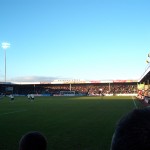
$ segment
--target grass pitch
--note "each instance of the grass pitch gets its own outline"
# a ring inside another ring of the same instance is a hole
[[[32,102],[28,101],[27,97],[15,97],[14,103],[9,101],[11,100],[7,97],[2,98],[4,99],[0,99],[0,150],[17,150],[19,141],[22,135],[29,131],[39,131],[43,133],[47,138],[48,142],[48,150],[109,150],[110,148],[111,138],[117,121],[120,117],[136,107],[141,107],[140,103],[130,97],[79,97],[35,97],[35,100]]]

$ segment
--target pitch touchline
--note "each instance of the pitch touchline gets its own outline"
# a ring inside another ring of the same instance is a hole
[[[136,104],[133,96],[132,97],[132,98],[135,108],[138,108]]]
[[[18,110],[20,111],[16,111],[8,112],[0,114],[0,116],[7,115],[7,114],[11,114],[21,112],[28,111],[26,110]]]

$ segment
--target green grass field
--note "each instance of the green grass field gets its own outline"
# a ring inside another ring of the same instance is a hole
[[[22,135],[29,131],[39,131],[45,134],[48,140],[48,150],[109,150],[110,148],[111,138],[114,131],[115,126],[116,122],[120,117],[136,107],[142,107],[140,102],[131,98],[133,97],[104,97],[103,99],[100,97],[35,97],[35,101],[33,102],[28,101],[27,97],[15,97],[14,103],[9,101],[11,100],[7,97],[2,98],[4,99],[0,99],[0,150],[18,150],[18,143]]]

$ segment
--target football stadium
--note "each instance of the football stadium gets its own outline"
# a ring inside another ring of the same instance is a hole
[[[150,48],[150,1],[146,0],[142,1],[132,0],[56,0],[0,0],[0,85],[0,150],[150,150]]]
[[[0,82],[0,89],[1,94],[0,103],[0,121],[1,119],[0,128],[1,132],[0,141],[0,149],[7,150],[16,150],[18,147],[18,143],[21,136],[29,131],[40,131],[47,137],[48,145],[48,149],[59,150],[109,150],[113,133],[117,120],[123,115],[135,108],[142,108],[149,105],[149,96],[150,66],[144,73],[139,80],[118,80],[106,81],[94,80],[90,81],[80,80],[55,80],[51,82]]]

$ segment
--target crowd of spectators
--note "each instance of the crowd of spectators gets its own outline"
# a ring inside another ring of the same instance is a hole
[[[59,85],[55,84],[45,84],[25,85],[13,85],[13,93],[16,94],[22,94],[22,95],[26,94],[26,95],[31,93],[38,94],[42,94],[59,95],[60,93],[60,91],[75,91],[76,94],[91,95],[97,95],[101,93],[106,94],[126,94],[137,93],[137,84],[129,84],[125,83],[127,84],[70,84],[63,84]]]

